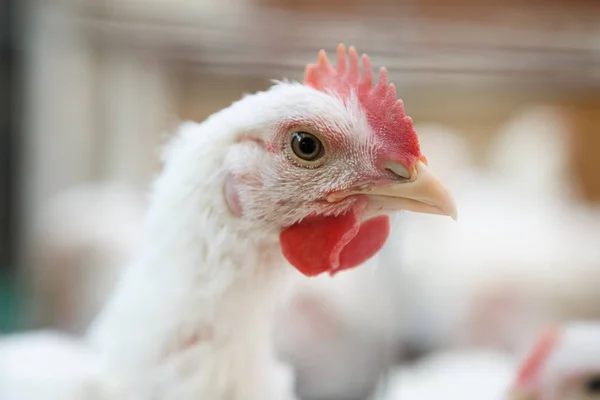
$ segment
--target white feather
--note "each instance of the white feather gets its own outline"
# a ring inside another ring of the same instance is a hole
[[[129,400],[128,394],[112,375],[103,372],[97,354],[80,340],[48,331],[38,331],[30,333],[0,337],[0,398],[4,400]]]
[[[393,364],[398,353],[398,337],[402,328],[401,303],[395,302],[396,297],[391,295],[391,287],[383,280],[384,276],[379,270],[379,260],[377,256],[358,268],[333,276],[322,276],[315,279],[299,281],[291,290],[287,301],[283,302],[275,327],[275,342],[280,356],[292,365],[297,375],[296,390],[302,399],[324,399],[335,400],[364,399],[373,392],[381,375]]]
[[[391,373],[377,398],[379,400],[438,400],[443,399],[503,400],[514,374],[515,361],[505,354],[488,350],[472,349],[457,351],[448,351],[434,354],[413,365],[402,367]]]
[[[432,162],[441,161],[452,167],[444,169],[445,179],[461,207],[458,223],[419,214],[403,214],[397,219],[398,235],[390,238],[386,256],[389,263],[404,266],[397,270],[395,281],[403,294],[411,296],[410,302],[415,311],[412,336],[424,348],[452,345],[475,344],[518,350],[548,324],[574,317],[599,314],[597,288],[600,278],[597,269],[600,252],[594,241],[600,222],[595,211],[577,202],[568,196],[557,195],[554,189],[561,186],[567,194],[571,183],[565,174],[557,174],[556,165],[563,169],[566,150],[557,144],[564,131],[548,132],[548,147],[544,147],[544,133],[531,132],[544,150],[529,152],[522,148],[523,155],[529,154],[529,158],[519,157],[510,160],[517,165],[487,171],[451,157],[433,157]],[[449,130],[430,127],[423,136],[422,145],[424,155],[443,148],[457,149],[461,155],[467,147]],[[533,114],[523,129],[543,125],[543,121],[534,122],[536,118],[548,118],[548,113]],[[499,165],[510,158],[501,145],[498,151]],[[539,162],[519,178],[518,170]],[[538,178],[553,185],[527,183]],[[516,142],[507,139],[511,147]],[[509,131],[513,140],[516,133]]]
[[[264,172],[267,157],[274,157],[247,145],[238,144],[238,140],[249,135],[266,141],[280,121],[298,118],[318,120],[327,116],[327,125],[353,127],[357,116],[349,114],[345,105],[338,99],[299,84],[282,83],[265,92],[246,97],[199,124],[186,123],[164,153],[165,167],[155,184],[150,203],[141,250],[120,281],[115,293],[91,329],[89,337],[104,354],[107,368],[122,377],[142,396],[155,396],[162,399],[204,398],[209,399],[242,399],[253,398],[280,400],[293,397],[287,373],[276,361],[270,340],[272,310],[285,286],[285,275],[296,273],[283,259],[276,235],[280,227],[310,213],[310,209],[285,208],[284,195],[315,197],[311,190],[287,190],[280,177]],[[250,187],[239,194],[246,207],[244,218],[237,218],[230,214],[223,198],[223,186],[228,173],[241,176],[245,173],[254,173],[253,165],[263,171],[260,201],[251,201],[255,194]],[[342,180],[343,176],[333,175],[333,180]]]

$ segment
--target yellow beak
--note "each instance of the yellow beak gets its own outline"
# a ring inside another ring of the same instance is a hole
[[[536,395],[533,391],[524,390],[520,390],[516,388],[512,388],[512,389],[508,391],[506,398],[508,400],[536,400],[537,396]]]
[[[345,197],[355,194],[367,194],[371,205],[383,210],[405,210],[414,212],[444,215],[457,219],[457,208],[453,197],[437,176],[431,172],[424,162],[418,160],[409,179],[401,181],[362,187],[358,189],[330,195],[326,200],[331,201],[338,201]],[[398,165],[398,170],[406,170],[403,166]],[[393,166],[387,169],[394,170]]]

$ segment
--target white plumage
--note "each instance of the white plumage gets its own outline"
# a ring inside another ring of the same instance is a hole
[[[423,359],[412,365],[406,365],[391,372],[384,382],[376,400],[438,400],[442,399],[461,400],[503,400],[514,374],[515,362],[513,358],[503,353],[482,349],[465,349],[435,353]]]
[[[375,257],[359,268],[334,277],[324,276],[309,280],[301,280],[292,287],[286,301],[282,304],[275,326],[275,343],[280,357],[292,366],[296,375],[296,391],[302,399],[337,400],[365,399],[375,391],[378,381],[400,355],[399,338],[403,329],[402,306],[392,294],[392,288],[379,270],[381,258]]]
[[[487,345],[510,350],[520,350],[543,326],[569,318],[598,315],[596,287],[600,277],[596,271],[600,254],[593,238],[600,224],[596,211],[578,202],[575,197],[577,185],[568,174],[568,152],[566,124],[559,110],[536,107],[521,114],[508,124],[493,145],[490,158],[494,161],[488,169],[470,164],[467,157],[441,154],[445,148],[458,149],[462,155],[469,146],[449,130],[429,126],[422,136],[422,146],[426,154],[433,154],[431,165],[445,174],[445,178],[462,205],[459,223],[453,224],[424,215],[409,214],[401,215],[397,222],[401,231],[395,246],[389,246],[389,262],[404,266],[397,273],[397,286],[406,288],[415,314],[412,336],[422,348],[463,345]]]
[[[383,69],[374,90],[369,59],[363,55],[363,76],[358,76],[358,53],[350,48],[348,69],[345,48],[339,45],[337,70],[330,66],[321,52],[317,66],[307,69],[306,84],[281,82],[264,92],[249,95],[200,123],[184,123],[164,153],[164,168],[154,185],[138,251],[121,276],[111,297],[85,337],[99,356],[103,372],[115,378],[138,399],[245,399],[282,400],[295,398],[290,370],[277,360],[271,334],[275,309],[297,271],[309,276],[357,267],[377,253],[389,235],[387,213],[401,209],[452,216],[457,212],[452,196],[424,162],[413,127]]]
[[[520,370],[516,376],[510,391],[509,400],[591,400],[600,398],[600,322],[596,320],[575,320],[555,329],[548,329],[542,334],[531,350],[527,352]]]
[[[47,331],[38,331],[19,335],[1,337],[0,346],[0,398],[6,400],[130,400],[129,394],[120,385],[116,377],[104,372],[100,365],[98,356],[86,345],[78,339]]]
[[[276,237],[266,231],[263,237],[247,236],[250,227],[228,215],[227,206],[220,195],[226,171],[222,166],[230,146],[241,131],[249,125],[238,106],[238,118],[231,120],[224,114],[217,114],[203,124],[188,123],[182,126],[178,136],[166,151],[165,169],[156,182],[147,220],[146,232],[140,254],[128,268],[104,311],[92,327],[89,338],[102,352],[110,369],[123,378],[142,397],[151,395],[166,399],[181,399],[199,396],[206,398],[241,398],[245,392],[265,399],[278,398],[272,391],[277,391],[272,357],[265,331],[269,325],[269,307],[275,300],[283,260],[277,251]]]
[[[128,269],[114,296],[90,332],[90,339],[104,352],[111,369],[124,378],[140,393],[153,393],[162,398],[188,398],[201,395],[207,398],[242,398],[283,399],[292,394],[278,386],[279,378],[270,340],[271,312],[285,283],[284,274],[295,273],[285,266],[277,240],[277,227],[312,212],[310,199],[319,194],[308,191],[296,192],[306,198],[306,209],[294,206],[281,196],[291,192],[281,185],[281,177],[266,175],[264,152],[251,143],[235,144],[239,137],[250,132],[260,137],[272,131],[278,120],[299,114],[310,120],[313,110],[327,117],[330,126],[356,126],[357,114],[351,114],[338,99],[304,86],[284,83],[268,91],[249,97],[214,115],[201,125],[188,123],[182,127],[177,138],[166,151],[165,168],[155,185],[150,207],[142,253]],[[228,172],[241,176],[259,172],[264,183],[259,193],[242,187],[240,197],[247,207],[245,218],[239,219],[231,215],[220,194]],[[282,210],[274,209],[274,204],[282,204]],[[252,109],[246,105],[249,98],[253,103]],[[256,108],[264,110],[263,114],[256,114]],[[337,176],[341,181],[349,176]]]

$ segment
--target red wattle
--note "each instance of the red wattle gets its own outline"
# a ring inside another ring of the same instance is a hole
[[[344,247],[339,257],[339,268],[330,270],[330,274],[333,275],[343,270],[355,267],[365,262],[376,254],[384,245],[390,232],[390,221],[388,215],[383,215],[371,219],[361,224],[358,234]]]
[[[315,276],[327,271],[332,275],[342,270],[355,267],[369,259],[380,250],[389,234],[389,218],[385,216],[376,217],[361,224],[362,207],[356,206],[345,214],[338,216],[320,216],[307,218],[298,223],[283,230],[280,234],[280,242],[283,254],[290,263],[306,276]]]

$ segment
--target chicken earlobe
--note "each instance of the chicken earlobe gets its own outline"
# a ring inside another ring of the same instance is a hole
[[[225,180],[224,189],[224,197],[229,210],[234,216],[239,217],[243,215],[243,210],[240,201],[239,196],[234,186],[233,177],[230,175],[228,175]]]

